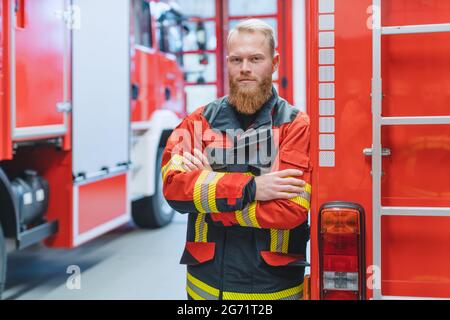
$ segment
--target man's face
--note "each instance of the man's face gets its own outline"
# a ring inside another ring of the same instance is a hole
[[[253,114],[270,98],[272,86],[272,74],[278,70],[279,60],[279,54],[273,56],[268,41],[262,32],[239,32],[234,34],[230,41],[229,48],[229,54],[227,61],[230,85],[230,101],[241,113],[248,114]]]

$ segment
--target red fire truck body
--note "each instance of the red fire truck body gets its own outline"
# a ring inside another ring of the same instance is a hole
[[[158,40],[164,33],[164,14],[181,15],[168,5],[141,0],[94,1],[80,0],[1,0],[0,5],[0,283],[0,295],[4,282],[6,263],[5,239],[14,240],[14,249],[20,249],[43,240],[52,248],[72,248],[103,234],[133,219],[140,227],[159,227],[170,222],[174,212],[161,201],[159,174],[161,150],[171,132],[186,113],[182,71],[175,55],[163,51]],[[171,27],[181,27],[181,20],[175,20]]]
[[[307,0],[308,100],[308,112],[311,117],[312,138],[311,155],[314,168],[311,210],[311,260],[310,299],[325,299],[450,298],[450,119],[449,115],[450,89],[450,2],[445,0],[428,1],[420,0]]]

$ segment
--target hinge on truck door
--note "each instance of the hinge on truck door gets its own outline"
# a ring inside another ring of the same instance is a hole
[[[70,30],[79,30],[81,27],[81,10],[79,6],[75,5],[69,5],[65,11],[59,11],[61,10],[56,11],[56,15],[64,20],[66,27]]]
[[[57,103],[57,111],[60,112],[67,112],[67,113],[72,111],[72,104],[69,102],[59,102],[61,103]]]

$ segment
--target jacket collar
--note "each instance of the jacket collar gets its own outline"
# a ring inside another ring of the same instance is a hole
[[[225,132],[228,130],[237,130],[241,129],[240,124],[235,114],[234,108],[229,102],[226,96],[221,102],[219,106],[219,111],[217,115],[211,124],[212,128]],[[253,129],[257,129],[272,122],[272,112],[278,100],[278,95],[275,89],[276,88],[272,88],[272,95],[267,102],[263,105],[258,114],[254,122],[247,130]]]

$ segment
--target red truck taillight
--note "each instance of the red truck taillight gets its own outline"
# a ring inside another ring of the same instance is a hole
[[[364,226],[364,210],[360,205],[351,203],[341,202],[331,202],[322,206],[319,213],[319,248],[320,270],[320,289],[321,299],[328,300],[354,300],[365,299],[365,254],[364,239],[365,235]]]

